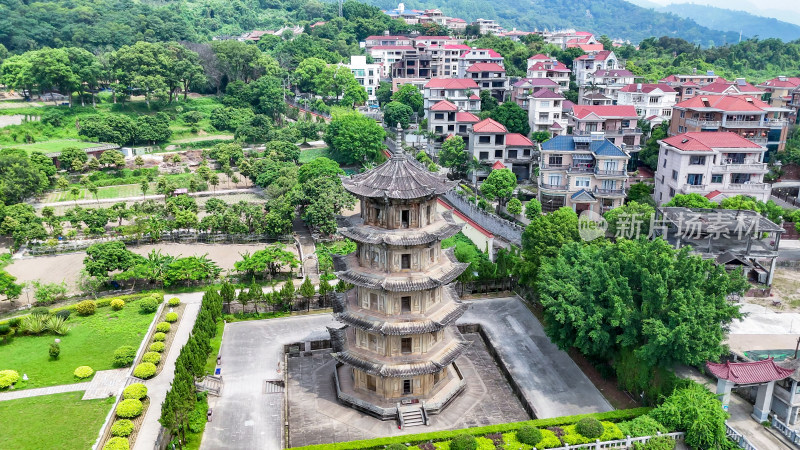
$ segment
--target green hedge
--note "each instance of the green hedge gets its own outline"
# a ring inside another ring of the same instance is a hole
[[[381,449],[388,445],[397,443],[414,445],[431,441],[439,441],[448,440],[460,435],[465,434],[476,436],[482,436],[493,433],[505,433],[517,430],[524,426],[540,428],[573,424],[586,417],[592,417],[602,421],[618,421],[629,420],[647,413],[653,408],[644,407],[638,408],[597,413],[586,414],[545,419],[537,419],[528,421],[508,423],[463,429],[398,436],[330,444],[321,444],[296,448],[311,450]]]
[[[147,291],[149,292],[103,298],[94,300],[97,308],[110,306],[112,300],[121,299],[127,303],[135,301],[143,298],[152,296],[155,293],[159,293],[162,291]],[[60,307],[49,310],[50,314],[56,314],[57,312],[67,310],[77,312],[77,303],[75,304]],[[28,314],[21,316],[17,316],[0,322],[0,325],[8,324],[10,320],[17,318],[22,318],[28,315]]]

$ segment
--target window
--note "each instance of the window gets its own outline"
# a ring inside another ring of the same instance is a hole
[[[498,145],[503,145],[504,143],[504,135],[497,135],[495,139],[495,143]]]
[[[491,142],[491,137],[489,136],[479,136],[479,140],[478,142],[482,144],[490,144]]]
[[[688,174],[687,181],[688,184],[693,186],[697,186],[702,185],[703,175],[701,174]]]
[[[723,175],[721,174],[712,174],[711,177],[711,183],[718,184],[723,182]]]
[[[437,120],[443,120],[444,118],[444,113],[435,113],[434,115],[434,119]]]
[[[549,113],[539,113],[538,118],[540,121],[543,120],[549,120]]]
[[[429,252],[429,261],[433,263],[435,259],[435,251],[432,247],[428,252]]]
[[[369,309],[373,310],[377,309],[378,301],[378,295],[375,293],[370,293],[369,296],[369,300],[370,304],[369,305]]]
[[[401,338],[401,353],[405,354],[413,352],[412,351],[412,338]]]
[[[494,155],[495,158],[502,158],[503,156],[503,150],[501,149],[496,149]]]
[[[448,131],[453,132],[451,131],[455,131],[455,125],[451,125],[453,124],[449,125],[448,126]]]
[[[662,167],[665,168],[666,168],[667,163],[667,159],[665,158],[664,157]]]
[[[750,181],[750,174],[738,173],[733,173],[735,174],[731,174],[731,183],[734,184],[740,184],[749,183]]]
[[[550,106],[550,102],[548,101],[540,101],[540,106],[544,108],[546,108]]]
[[[410,259],[411,254],[402,254],[401,257],[401,269],[409,269],[411,268]]]
[[[578,187],[585,188],[590,186],[590,178],[586,177],[580,177],[576,178],[576,187]]]
[[[672,173],[672,179],[677,181],[678,177],[678,172],[675,170],[673,170]]]
[[[663,184],[665,181],[665,177],[663,174],[661,178],[661,183]]]
[[[460,125],[459,128],[459,133],[466,133],[467,131],[467,126],[465,125]]]
[[[508,158],[511,159],[515,159],[519,156],[517,156],[518,151],[516,150],[508,150]]]
[[[690,155],[690,160],[689,164],[692,165],[705,165],[706,161],[706,157],[704,156],[696,155],[692,155],[691,157]]]
[[[408,210],[401,210],[401,227],[404,228],[408,228],[409,226],[410,211]]]
[[[675,192],[674,188],[670,188],[669,193],[670,198],[671,198],[675,196]]]
[[[680,111],[680,118],[685,118],[685,111]],[[689,93],[689,90],[687,90],[687,93]]]
[[[432,208],[429,204],[426,208],[427,223],[431,223],[432,221]]]
[[[523,156],[528,157],[531,155],[531,150],[526,148],[526,149],[523,150]]]
[[[410,312],[411,310],[411,297],[409,296],[405,296],[401,298],[401,312]]]
[[[550,155],[548,159],[548,164],[554,166],[559,166],[563,164],[563,160],[562,155]]]
[[[377,390],[376,385],[376,377],[371,375],[366,375],[367,379],[367,389],[374,392]]]
[[[561,185],[561,175],[555,174],[551,174],[548,180],[548,184],[552,185],[557,186]]]
[[[404,379],[406,380],[403,380],[403,394],[405,395],[412,394],[412,380],[408,379]]]
[[[488,152],[482,151],[481,153],[480,151],[479,158],[480,160],[484,160],[488,159]]]
[[[435,133],[438,134],[442,134],[443,132],[443,127],[441,126],[435,126]]]

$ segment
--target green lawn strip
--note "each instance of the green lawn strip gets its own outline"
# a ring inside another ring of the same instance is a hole
[[[185,450],[199,450],[207,420],[207,414],[209,407],[207,397],[207,393],[199,393],[197,402],[194,411],[191,412],[189,422],[189,430],[186,434],[186,443],[184,447]]]
[[[586,417],[593,417],[599,420],[605,420],[614,422],[632,419],[649,412],[652,408],[643,407],[624,410],[618,410],[600,413],[595,413],[544,419],[537,419],[526,421],[500,424],[462,429],[381,438],[340,443],[313,445],[295,448],[310,450],[378,449],[394,443],[415,445],[420,443],[449,440],[461,434],[468,434],[478,437],[493,433],[504,433],[516,430],[524,426],[529,426],[540,428],[573,424]]]
[[[207,359],[205,366],[205,373],[209,375],[213,375],[216,365],[216,359],[221,346],[225,323],[225,320],[218,320],[216,324],[216,335],[209,341],[212,349]]]
[[[91,400],[81,400],[84,391],[66,393],[4,401],[0,402],[0,447],[9,449],[26,450],[47,449],[51,450],[60,449],[70,450],[91,448],[97,438],[99,430],[114,402],[114,398]]]
[[[331,158],[331,154],[329,149],[327,147],[323,148],[317,148],[302,150],[300,152],[299,162],[302,164],[310,162],[319,157],[324,157]]]
[[[38,142],[31,144],[0,144],[0,147],[7,148],[14,148],[23,150],[29,153],[36,151],[39,151],[45,153],[58,152],[69,147],[77,147],[83,149],[105,145],[100,143],[77,141],[60,139],[58,140],[53,140]]]
[[[67,335],[61,336],[46,334],[35,336],[18,335],[13,338],[9,344],[0,345],[0,370],[11,369],[28,376],[29,380],[25,382],[20,380],[14,389],[27,389],[74,383],[80,381],[75,379],[73,372],[79,366],[90,366],[94,371],[112,369],[112,358],[114,350],[123,345],[128,345],[138,348],[153,318],[153,314],[140,314],[137,303],[128,303],[121,311],[114,311],[109,307],[99,307],[94,315],[82,317],[73,312],[68,321],[73,327]],[[60,339],[61,354],[58,360],[51,361],[48,352],[49,346],[56,338]]]

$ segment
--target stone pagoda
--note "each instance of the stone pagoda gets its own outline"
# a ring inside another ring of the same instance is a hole
[[[457,262],[452,249],[442,250],[441,240],[457,233],[461,228],[448,211],[437,212],[438,196],[453,188],[457,184],[427,170],[401,152],[375,169],[343,179],[344,188],[360,199],[360,214],[349,218],[349,226],[340,229],[341,234],[357,243],[357,250],[351,254],[334,256],[334,267],[338,278],[356,287],[338,296],[334,304],[334,316],[345,327],[329,328],[336,364],[337,395],[341,401],[383,419],[394,418],[401,414],[401,405],[420,405],[424,415],[438,412],[464,388],[465,382],[455,362],[468,344],[453,324],[467,308],[449,284],[467,268],[468,264]]]

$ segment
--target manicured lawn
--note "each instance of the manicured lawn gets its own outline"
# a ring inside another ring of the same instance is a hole
[[[321,148],[301,150],[300,154],[299,161],[302,164],[310,162],[318,157],[326,157],[331,158],[331,154],[329,149],[327,147]]]
[[[25,450],[48,449],[89,449],[97,438],[101,425],[114,402],[114,398],[82,401],[83,391],[49,395],[0,402],[0,447],[10,449]]]
[[[11,147],[24,150],[28,152],[39,151],[47,153],[60,151],[68,147],[77,147],[82,149],[96,147],[103,144],[70,140],[65,140],[55,140],[38,142],[31,144],[20,145],[14,144],[4,144],[3,147]]]
[[[212,349],[207,359],[205,367],[205,374],[213,374],[216,367],[216,360],[219,350],[221,346],[223,333],[225,324],[225,320],[218,320],[216,324],[216,335],[210,340],[210,344]]]
[[[73,374],[74,369],[85,364],[96,370],[112,369],[113,350],[123,345],[129,345],[138,348],[152,320],[154,314],[140,314],[137,302],[128,303],[121,311],[114,311],[109,307],[98,308],[96,314],[84,318],[73,312],[68,321],[73,327],[67,335],[61,336],[46,334],[35,336],[16,335],[9,344],[0,345],[0,370],[11,369],[30,377],[27,382],[19,381],[16,385],[16,389],[25,389],[73,383],[77,382]],[[49,346],[55,338],[61,339],[61,353],[58,360],[51,361],[48,354]]]
[[[97,199],[107,199],[142,196],[141,186],[137,184],[131,184],[129,185],[118,185],[98,188]],[[54,191],[47,195],[45,202],[63,202],[74,201],[75,197],[68,191]],[[94,195],[86,189],[81,188],[77,200],[95,200]],[[155,189],[156,183],[150,183],[150,188],[148,191],[148,195],[156,194]]]

